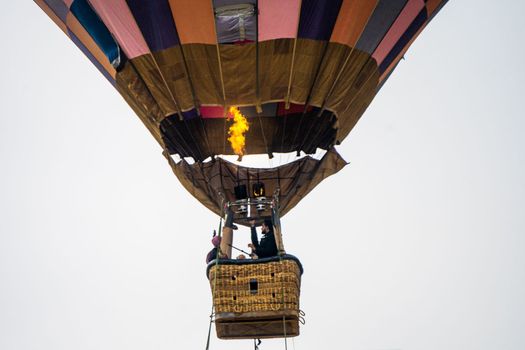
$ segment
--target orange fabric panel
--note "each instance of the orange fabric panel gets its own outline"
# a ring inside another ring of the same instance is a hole
[[[110,63],[108,59],[103,52],[94,41],[90,35],[71,12],[68,12],[66,21],[68,28],[73,32],[90,52],[111,76],[115,79],[116,75],[116,71]]]
[[[371,1],[369,0],[344,0],[341,7],[330,41],[339,43],[354,47],[362,33],[378,2],[378,0]]]
[[[34,0],[37,5],[46,13],[65,34],[69,36],[68,33],[66,24],[57,16],[55,14],[51,8],[42,0]]]
[[[215,29],[215,22],[212,1],[208,0],[169,0],[169,2],[181,44],[195,43],[216,45],[217,41]]]
[[[440,6],[443,1],[444,0],[428,0],[426,3],[427,13],[429,18],[433,16],[432,15],[436,9]]]

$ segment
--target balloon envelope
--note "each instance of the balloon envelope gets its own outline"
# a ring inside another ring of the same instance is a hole
[[[202,166],[219,155],[234,154],[228,142],[228,107],[238,106],[249,122],[244,148],[245,154],[269,154],[287,152],[313,154],[319,149],[330,150],[345,139],[413,41],[446,2],[442,0],[264,0],[192,0],[112,0],[34,0],[87,56],[118,91],[143,122],[162,148],[175,173],[187,189],[212,211],[217,212],[217,193],[222,192],[229,199],[234,198],[232,183],[248,182],[252,170],[238,165],[227,165],[221,159],[218,166]],[[304,172],[285,195],[289,196],[286,212],[323,179],[339,170],[346,164],[335,151],[329,151],[322,160],[298,160],[285,166],[287,174]],[[267,175],[276,179],[278,188],[284,178],[279,170],[265,169]],[[191,165],[184,161],[176,162],[170,157],[175,154],[181,157],[191,157],[197,162]],[[213,181],[213,176],[217,177],[222,181]],[[209,169],[218,169],[217,175]]]

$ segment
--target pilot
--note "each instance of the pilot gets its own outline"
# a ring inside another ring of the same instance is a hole
[[[259,243],[255,226],[255,220],[250,220],[251,230],[251,240],[253,242],[247,245],[252,249],[252,258],[254,257],[253,254],[259,258],[263,258],[267,257],[276,256],[278,252],[271,219],[265,219],[261,226],[262,237]]]

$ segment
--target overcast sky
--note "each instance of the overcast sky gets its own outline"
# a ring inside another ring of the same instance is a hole
[[[516,0],[484,1],[450,1],[417,40],[339,150],[350,165],[318,187],[282,220],[287,251],[301,258],[304,266],[301,307],[306,313],[306,325],[301,327],[301,336],[289,342],[289,349],[337,348],[363,350],[423,349],[428,350],[525,349],[525,201],[524,79],[525,3]],[[219,219],[187,193],[177,181],[161,153],[161,149],[116,91],[35,3],[27,1],[3,1],[0,21],[2,79],[0,85],[0,350],[161,349],[204,349],[212,301],[203,261]],[[212,336],[212,349],[250,349],[252,341],[221,341]],[[283,340],[264,340],[261,349],[284,349]],[[248,244],[248,230],[240,230],[235,239],[239,247]]]

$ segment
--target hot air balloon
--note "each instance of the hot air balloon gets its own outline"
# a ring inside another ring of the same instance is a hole
[[[335,149],[348,135],[414,40],[447,1],[440,0],[113,0],[34,0],[85,54],[128,103],[161,147],[162,152],[181,184],[208,209],[230,222],[246,225],[252,220],[272,219],[278,251],[277,257],[254,260],[217,259],[208,265],[207,272],[212,290],[217,334],[219,338],[289,337],[298,335],[301,316],[299,301],[302,266],[297,258],[286,254],[282,240],[280,219],[323,180],[339,171],[347,164]],[[295,155],[290,162],[270,167],[250,167],[226,160],[224,156],[235,155],[241,159],[250,155],[265,155],[269,158],[286,153]],[[220,249],[227,258],[231,258],[232,229],[225,227]],[[319,159],[311,156],[320,150],[325,154]]]

